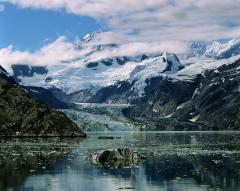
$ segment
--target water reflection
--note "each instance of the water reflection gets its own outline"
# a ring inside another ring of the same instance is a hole
[[[15,189],[23,184],[27,177],[31,176],[35,174],[39,171],[43,171],[53,164],[60,160],[63,160],[67,155],[71,153],[73,149],[77,146],[81,139],[62,139],[58,138],[36,139],[31,138],[17,139],[11,138],[13,139],[1,139],[0,142],[1,143],[0,150],[0,190],[6,190],[10,188],[15,188]]]
[[[29,158],[27,153],[36,151],[36,145],[44,145],[50,149],[44,152],[48,154],[53,151],[53,147],[49,148],[49,144],[41,143],[32,144],[30,148],[34,147],[33,151],[26,150],[22,150],[21,154],[15,162],[11,162],[10,155],[6,155],[5,165],[1,165],[0,178],[1,186],[0,190],[33,190],[88,191],[103,191],[124,190],[153,191],[157,190],[170,191],[180,191],[191,190],[195,191],[216,190],[240,190],[240,134],[237,132],[195,132],[187,133],[169,132],[129,133],[115,132],[114,135],[121,136],[121,139],[107,140],[99,140],[97,137],[106,133],[91,133],[88,138],[79,143],[74,141],[66,142],[63,140],[51,144],[56,146],[54,151],[64,154],[58,158],[50,157],[43,157],[37,154],[37,157]],[[118,148],[121,147],[131,147],[148,156],[147,160],[135,167],[119,169],[106,169],[92,164],[86,160],[86,156],[91,152],[112,148]],[[43,163],[47,169],[42,169]],[[35,173],[29,170],[37,170]]]

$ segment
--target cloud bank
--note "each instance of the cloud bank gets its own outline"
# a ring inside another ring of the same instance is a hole
[[[126,43],[115,46],[110,46],[107,42],[112,42],[111,39],[107,39],[105,33],[96,33],[91,41],[81,40],[78,39],[73,42],[68,41],[66,37],[62,36],[55,40],[54,42],[47,44],[38,50],[34,52],[14,50],[13,46],[8,46],[10,47],[0,49],[0,63],[7,71],[11,73],[11,65],[16,64],[22,64],[42,66],[61,64],[64,61],[68,61],[76,58],[80,58],[85,59],[89,61],[93,61],[106,58],[118,56],[129,56],[138,54],[149,53],[158,53],[166,51],[169,51],[177,53],[181,53],[185,52],[186,48],[186,43],[166,41],[161,43],[157,42],[149,43]],[[101,50],[99,50],[99,46],[102,46]],[[110,34],[108,32],[107,36]]]
[[[67,60],[87,55],[93,60],[108,57],[109,55],[114,56],[129,55],[138,53],[159,52],[166,51],[178,53],[183,53],[187,49],[185,44],[189,41],[209,41],[217,39],[238,38],[240,35],[240,0],[226,0],[222,1],[216,0],[203,0],[199,1],[193,0],[0,0],[4,10],[4,3],[11,3],[23,9],[41,9],[65,12],[72,14],[91,17],[104,23],[108,28],[108,32],[103,32],[96,35],[94,40],[80,48],[76,45],[80,42],[70,42],[64,37],[60,37],[53,42],[46,45],[33,53],[26,51],[17,51],[11,46],[6,48],[0,49],[0,64],[9,69],[11,64],[29,64],[42,65],[57,64],[63,60]],[[94,47],[105,44],[119,44],[114,48],[109,48],[93,53]]]
[[[101,21],[105,22],[109,29],[119,35],[125,35],[125,37],[131,41],[141,40],[146,42],[159,40],[182,40],[186,41],[193,40],[212,40],[226,38],[232,38],[239,37],[240,31],[240,0],[226,0],[222,1],[216,0],[203,0],[199,1],[193,0],[112,0],[42,0],[38,1],[34,0],[2,0],[16,5],[21,8],[44,9],[49,10],[64,11],[72,14],[88,16]],[[131,33],[137,32],[135,35],[128,35]]]

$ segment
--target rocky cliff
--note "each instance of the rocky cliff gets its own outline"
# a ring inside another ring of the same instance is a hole
[[[125,111],[125,115],[132,117],[139,117],[139,116],[158,119],[161,118],[171,118],[183,122],[192,122],[198,124],[202,124],[206,129],[221,130],[240,130],[240,57],[234,57],[228,60],[224,60],[222,65],[214,69],[207,70],[201,75],[197,75],[193,81],[186,81],[174,80],[171,78],[160,78],[152,79],[152,81],[157,81],[150,92],[147,100],[145,103],[132,107]]]
[[[219,67],[215,70],[208,70],[202,75],[198,85],[191,99],[183,105],[184,106],[175,112],[175,117],[181,120],[190,120],[194,122],[206,124],[206,125],[215,128],[213,129],[228,130],[240,130],[240,65],[240,58],[237,58]]]
[[[1,68],[0,83],[0,136],[64,136],[85,136],[85,134],[81,131],[79,127],[69,120],[64,113],[55,110],[47,105],[34,100],[13,81],[12,78],[8,77],[5,71]]]

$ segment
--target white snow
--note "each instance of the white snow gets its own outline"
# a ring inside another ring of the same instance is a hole
[[[70,94],[82,90],[86,90],[93,94],[94,94],[101,88],[113,85],[121,81],[127,81],[133,84],[132,89],[134,93],[132,97],[140,97],[144,95],[144,90],[147,84],[147,80],[158,76],[169,77],[175,80],[193,81],[197,75],[201,75],[207,70],[212,69],[216,69],[221,65],[230,63],[234,61],[234,59],[239,59],[240,56],[236,56],[229,59],[217,60],[213,58],[200,57],[196,58],[189,58],[181,60],[182,66],[177,59],[174,54],[166,53],[155,55],[148,54],[149,58],[145,60],[141,61],[142,54],[130,56],[127,57],[128,61],[123,65],[119,65],[116,58],[112,57],[112,66],[107,66],[102,63],[102,57],[92,59],[91,54],[100,50],[103,50],[105,46],[112,46],[107,44],[100,46],[89,46],[89,44],[94,43],[97,39],[96,33],[85,35],[85,37],[76,46],[80,49],[84,50],[84,53],[78,57],[71,60],[64,60],[58,64],[47,66],[48,74],[43,75],[35,74],[31,77],[19,77],[22,85],[29,86],[43,87],[46,88],[55,87],[60,89],[65,93]],[[205,55],[214,57],[228,50],[233,46],[240,45],[240,40],[233,40],[226,43],[213,42],[213,44],[207,47]],[[90,68],[86,66],[93,61],[98,63],[98,66]],[[171,61],[171,68],[169,65],[170,63],[166,62],[164,58]],[[185,68],[179,71],[179,70],[184,64]],[[123,56],[120,60],[124,60]]]
[[[0,74],[4,74],[6,76],[10,77],[10,75],[5,71],[3,69],[1,69],[1,67],[0,67]],[[0,65],[1,66],[1,65]]]
[[[240,38],[238,39],[233,39],[229,41],[224,41],[226,42],[220,41],[206,42],[198,41],[190,42],[189,45],[188,51],[186,52],[187,53],[182,55],[185,57],[201,57],[216,58],[220,59],[227,58],[240,54]]]
[[[58,65],[50,66],[47,67],[48,71],[48,75],[40,75],[36,74],[32,77],[20,77],[21,84],[28,86],[33,86],[49,88],[50,87],[56,87],[62,90],[68,94],[85,89],[90,90],[94,93],[101,88],[112,85],[119,81],[127,80],[130,76],[131,71],[135,68],[138,63],[134,62],[130,62],[124,65],[118,65],[115,61],[112,66],[107,66],[100,62],[97,67],[92,68],[88,68],[87,65],[88,63],[81,60],[73,63],[62,63]],[[53,80],[49,82],[45,81],[46,78],[50,78]]]
[[[140,62],[133,59],[122,66],[117,63],[116,58],[114,58],[111,66],[106,66],[101,61],[98,61],[98,66],[93,68],[88,68],[86,64],[90,63],[84,60],[80,60],[76,62],[68,63],[61,63],[57,65],[52,65],[47,67],[48,71],[48,74],[42,75],[36,74],[32,77],[19,77],[22,85],[28,86],[45,87],[45,88],[56,87],[68,94],[82,90],[87,90],[94,94],[101,88],[113,85],[120,81],[129,81],[130,83],[134,82],[132,89],[134,93],[132,97],[140,97],[144,96],[144,88],[146,87],[147,79],[150,79],[154,77],[163,76],[169,77],[175,80],[193,81],[198,74],[202,74],[209,69],[217,69],[220,65],[231,63],[240,58],[240,56],[236,56],[229,59],[217,60],[210,58],[192,58],[182,61],[186,67],[178,72],[178,69],[181,65],[172,54],[166,54],[166,53],[161,56],[150,58]],[[165,71],[168,63],[163,61],[166,57],[173,62],[170,70]],[[53,80],[46,81],[46,78]]]
[[[48,71],[48,74],[42,75],[36,74],[32,77],[20,77],[21,83],[26,86],[33,86],[49,88],[52,87],[56,87],[68,94],[82,90],[87,90],[93,94],[94,94],[101,88],[113,85],[120,81],[129,81],[130,83],[134,82],[132,88],[133,92],[132,97],[140,97],[144,96],[144,89],[147,84],[147,79],[150,79],[154,77],[162,76],[169,77],[175,80],[193,81],[198,74],[202,74],[209,69],[217,69],[220,65],[231,63],[240,58],[240,56],[236,56],[229,59],[216,60],[211,58],[191,58],[181,61],[186,67],[178,72],[178,67],[182,66],[172,54],[166,53],[161,56],[151,58],[141,61],[132,59],[123,65],[119,65],[116,60],[116,58],[113,58],[112,66],[107,66],[102,63],[100,59],[98,62],[98,66],[93,68],[88,68],[86,60],[80,60],[76,62],[68,63],[61,63],[57,65],[52,65],[47,67]],[[173,62],[170,70],[166,71],[168,63],[163,61],[166,57]],[[46,78],[53,80],[46,81]]]
[[[236,56],[235,56],[228,59],[224,59],[218,60],[211,58],[192,58],[185,60],[181,61],[186,65],[187,65],[184,69],[179,71],[171,76],[172,79],[173,77],[173,80],[177,80],[190,81],[194,80],[197,75],[202,74],[207,70],[217,69],[216,70],[216,72],[218,72],[217,68],[225,64],[227,65],[236,61],[240,59],[240,55]]]
[[[144,61],[139,65],[131,72],[129,81],[131,82],[135,82],[133,85],[132,89],[136,94],[137,95],[134,94],[131,96],[140,97],[144,96],[145,91],[144,90],[147,84],[147,79],[149,79],[160,76],[165,76],[174,74],[178,71],[180,66],[182,66],[176,59],[173,54],[165,53],[161,56],[159,56],[155,58]],[[164,57],[167,60],[172,62],[172,66],[171,66],[170,70],[166,70],[169,64],[166,60],[166,62],[163,61]]]
[[[97,92],[101,88],[113,85],[120,81],[127,81],[131,82],[136,81],[133,88],[135,88],[140,94],[144,93],[144,89],[146,85],[145,80],[161,75],[169,75],[177,72],[179,66],[181,65],[172,54],[166,53],[160,56],[142,61],[132,59],[123,65],[119,65],[116,60],[116,58],[113,58],[112,65],[108,66],[104,65],[100,59],[98,62],[98,66],[90,68],[86,66],[90,63],[84,60],[80,60],[76,62],[70,63],[60,63],[59,65],[49,66],[47,67],[48,71],[48,75],[40,75],[36,74],[32,77],[20,77],[21,83],[26,86],[33,86],[49,88],[52,87],[56,87],[62,90],[68,94],[82,90],[88,90],[93,94]],[[167,66],[167,62],[163,62],[163,57],[167,59],[172,61],[172,66],[169,71],[163,72]],[[46,78],[53,80],[47,81],[46,82]]]
[[[219,53],[220,52],[226,48],[227,46],[227,44],[222,44],[216,41],[215,41],[210,45],[208,45],[205,53],[205,56],[209,56],[212,57],[212,56],[214,57],[218,55]]]
[[[171,76],[174,80],[178,80],[191,81],[195,79],[197,75],[201,74],[208,69],[214,69],[221,65],[219,62],[214,59],[210,58],[211,59],[205,58],[190,58],[181,62],[187,65],[184,69]]]
[[[188,103],[186,102],[184,103],[183,103],[177,106],[179,107],[175,108],[178,109],[176,110],[181,109]]]
[[[225,43],[220,43],[216,41],[214,41],[211,45],[207,46],[206,53],[205,51],[205,56],[210,57],[217,57],[221,58],[221,56],[228,52],[230,53],[232,52],[230,52],[233,47],[238,48],[238,49],[240,53],[240,39],[233,39]],[[231,56],[234,56],[235,53],[233,52]]]
[[[224,45],[224,49],[221,50],[218,54],[218,56],[220,56],[226,52],[231,51],[231,50],[233,47],[240,47],[240,40],[240,39],[235,39],[237,40],[234,39],[232,40],[231,40],[227,43]],[[239,48],[239,52],[240,50],[240,48]],[[232,56],[234,56],[233,54]]]
[[[189,120],[194,123],[198,121],[200,117],[200,115],[198,115],[196,116],[191,119]]]

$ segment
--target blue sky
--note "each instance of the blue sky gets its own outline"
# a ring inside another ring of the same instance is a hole
[[[6,4],[4,11],[0,12],[0,49],[9,45],[14,45],[14,48],[20,50],[26,50],[33,51],[40,48],[45,44],[55,40],[60,36],[66,36],[71,42],[77,37],[82,37],[88,33],[95,31],[104,29],[104,25],[94,19],[87,16],[81,16],[58,11],[41,10],[25,9],[21,9],[14,5]]]
[[[63,60],[73,59],[77,57],[86,55],[92,52],[98,45],[117,44],[114,48],[105,49],[96,53],[92,59],[105,58],[111,56],[122,56],[143,53],[163,52],[166,51],[182,54],[187,52],[189,47],[188,43],[193,41],[210,42],[214,40],[240,38],[240,0],[226,0],[222,1],[218,0],[164,0],[0,0],[0,65],[4,65],[7,69],[11,64],[23,63],[41,65],[57,64]],[[99,30],[103,32],[95,34],[94,38],[90,42],[86,43],[80,39],[87,34]]]
[[[115,34],[108,38],[119,43],[136,42],[144,42],[144,43],[156,41],[208,41],[222,39],[227,39],[239,37],[240,31],[240,0],[227,0],[223,1],[215,0],[203,0],[199,1],[191,0],[149,0],[145,1],[141,0],[64,0],[0,0],[0,48],[12,44],[15,49],[33,51],[42,47],[46,43],[56,40],[59,36],[66,36],[71,42],[77,37],[82,37],[86,34],[100,29]]]

